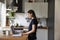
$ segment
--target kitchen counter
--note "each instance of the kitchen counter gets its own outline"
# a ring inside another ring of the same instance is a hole
[[[3,31],[1,32],[6,31],[10,32],[10,35],[0,35],[0,40],[26,40],[28,35],[18,36],[12,36],[12,33],[9,31],[11,31],[10,27],[4,27],[3,29],[2,27],[0,31]]]
[[[13,36],[9,35],[11,36],[0,36],[0,40],[27,40],[27,35],[22,36],[18,37]]]
[[[38,29],[48,29],[48,27],[38,27]]]

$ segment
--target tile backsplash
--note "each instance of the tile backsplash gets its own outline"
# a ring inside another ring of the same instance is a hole
[[[46,18],[42,18],[41,17],[40,22],[43,27],[46,27],[47,25],[47,23]]]
[[[27,22],[25,13],[15,13],[15,23],[18,23],[19,25],[28,26],[29,24],[29,22]]]
[[[26,19],[27,15],[26,17],[25,13],[15,13],[15,21],[14,19],[15,23],[14,21],[15,25],[17,22],[19,25],[28,26],[29,25],[29,21],[28,23]],[[42,25],[44,27],[48,26],[47,25],[46,18],[41,18],[40,17],[39,22],[38,24]]]

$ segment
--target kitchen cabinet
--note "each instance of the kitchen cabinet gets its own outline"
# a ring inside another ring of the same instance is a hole
[[[40,18],[48,18],[48,3],[47,2],[43,3],[45,2],[38,3],[40,2],[35,2],[31,3],[27,2],[25,4],[25,13],[27,13],[27,11],[31,9],[35,11],[37,17]]]
[[[48,29],[37,29],[37,40],[48,40]]]

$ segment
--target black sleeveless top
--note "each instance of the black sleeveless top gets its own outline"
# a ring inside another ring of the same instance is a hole
[[[36,37],[37,25],[38,23],[36,19],[32,19],[32,21],[30,23],[29,27],[29,31],[33,30],[32,29],[32,26],[34,23],[35,27],[35,32],[32,33],[28,35],[29,40],[30,39],[33,38],[31,39],[36,39]]]

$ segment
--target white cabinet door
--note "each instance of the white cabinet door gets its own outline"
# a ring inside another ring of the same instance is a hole
[[[37,40],[48,40],[48,30],[46,29],[37,29]]]
[[[42,18],[48,18],[48,3],[43,3],[41,11],[42,11],[41,14],[42,14]]]
[[[36,3],[27,3],[29,2],[25,3],[25,12],[26,12],[31,9],[35,11],[37,17],[40,18],[48,18],[48,3],[38,3],[40,2]]]

